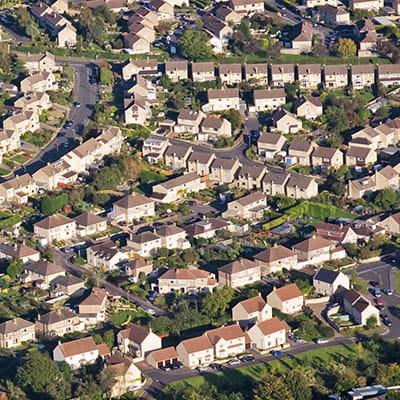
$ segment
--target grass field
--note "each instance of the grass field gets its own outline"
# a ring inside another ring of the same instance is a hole
[[[335,346],[313,350],[294,356],[280,360],[276,360],[266,363],[253,365],[236,369],[229,369],[222,373],[209,374],[171,383],[169,386],[173,387],[184,383],[196,388],[206,383],[214,384],[219,390],[228,391],[246,391],[263,378],[264,375],[272,370],[275,372],[284,372],[290,369],[302,366],[310,366],[318,370],[320,363],[349,359],[355,356],[357,351],[356,345],[352,344],[344,346]]]
[[[395,272],[395,289],[397,293],[400,293],[400,269],[396,269]]]
[[[0,176],[4,176],[8,175],[11,171],[7,169],[4,168],[0,168]]]
[[[17,155],[13,157],[12,156],[11,160],[17,162],[17,163],[22,164],[23,164],[30,160],[29,159],[28,157],[25,157],[21,155]]]

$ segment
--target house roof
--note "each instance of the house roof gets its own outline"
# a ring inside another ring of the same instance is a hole
[[[166,149],[165,156],[185,157],[190,150],[190,147],[183,145],[171,145]]]
[[[21,318],[14,318],[16,319],[7,320],[0,324],[0,334],[4,334],[3,335],[19,331],[19,330],[28,328],[34,326],[35,324],[29,321],[27,321]]]
[[[321,74],[321,65],[319,64],[306,64],[302,65],[298,65],[298,74],[301,75],[317,74]]]
[[[220,168],[226,170],[230,170],[234,167],[237,162],[237,160],[236,158],[232,158],[226,159],[228,158],[223,158],[217,157],[213,162],[211,165],[212,170],[213,169],[216,168]]]
[[[200,336],[194,338],[185,340],[181,342],[181,344],[189,354],[198,352],[213,348],[212,344],[207,336]]]
[[[67,309],[63,309],[61,308],[38,316],[38,321],[46,325],[50,325],[62,321],[70,319],[77,318],[78,316],[77,314]]]
[[[350,146],[347,151],[346,156],[350,157],[365,158],[367,157],[372,150],[368,148],[356,146]]]
[[[219,272],[223,272],[227,274],[233,274],[248,270],[250,269],[257,268],[258,266],[255,262],[248,259],[242,259],[240,260],[234,261],[227,264],[226,264],[218,269]]]
[[[340,272],[326,269],[327,268],[320,268],[313,278],[314,280],[321,281],[326,283],[333,284],[337,278],[339,276]]]
[[[180,119],[192,121],[196,121],[199,117],[200,113],[198,111],[194,111],[189,109],[181,109],[177,118]]]
[[[273,290],[273,294],[274,292],[279,298],[282,302],[295,298],[299,297],[303,297],[303,293],[300,290],[295,283]]]
[[[312,251],[329,247],[335,246],[335,242],[332,241],[324,238],[320,236],[315,236],[300,242],[292,246],[292,249],[304,252],[308,252]]]
[[[258,191],[242,197],[234,201],[237,203],[245,207],[246,206],[258,201],[262,200],[266,200],[266,195],[263,193],[259,191]]]
[[[134,193],[124,197],[121,199],[115,202],[114,205],[116,205],[122,208],[127,209],[128,209],[140,206],[145,204],[154,203],[154,200],[143,195],[138,193]]]
[[[100,223],[106,221],[106,218],[103,218],[97,215],[89,213],[90,212],[85,212],[74,218],[75,222],[76,220],[77,225],[84,226],[89,226]]]
[[[193,151],[189,157],[188,160],[188,162],[196,162],[200,163],[205,164],[209,162],[215,157],[215,154],[212,152],[207,152]]]
[[[213,15],[208,13],[207,13],[202,16],[202,21],[204,25],[204,28],[208,29],[208,30],[217,35],[220,35],[220,32],[228,26],[224,23],[224,22]]]
[[[45,260],[42,260],[28,264],[25,266],[25,270],[30,271],[37,274],[38,275],[46,277],[56,274],[65,272],[64,268],[60,266]]]
[[[181,228],[175,225],[164,225],[156,229],[156,232],[159,236],[164,237],[166,237],[183,233],[185,233],[185,231]]]
[[[152,351],[150,355],[151,355],[156,362],[164,361],[173,359],[178,358],[178,355],[175,349],[176,348],[173,346],[161,349]]]
[[[229,74],[241,74],[242,72],[242,65],[240,64],[220,64],[218,68],[219,68],[219,73],[220,75]]]
[[[238,303],[238,305],[240,304],[247,313],[250,314],[256,312],[261,312],[267,304],[265,300],[259,295],[249,299],[244,300]]]
[[[0,252],[4,254],[13,258],[18,258],[18,259],[41,254],[38,251],[31,248],[21,243],[17,243],[19,244],[8,245],[4,248],[0,250]]]
[[[347,290],[343,298],[351,304],[355,303],[361,296],[361,294],[357,291],[354,289],[351,289]]]
[[[352,75],[357,74],[374,74],[375,72],[375,65],[371,64],[364,64],[360,65],[352,65],[351,67],[351,71]]]
[[[223,339],[227,341],[233,340],[239,338],[244,337],[244,333],[240,327],[240,326],[236,324],[234,325],[228,325],[220,328],[209,330],[204,333],[210,340],[210,341],[213,345],[217,344],[220,339]]]
[[[210,277],[212,276],[208,271],[196,269],[180,269],[174,270],[170,269],[160,276],[158,279],[172,279],[185,280],[208,279],[213,279],[215,283],[215,279]]]
[[[166,61],[165,64],[165,70],[168,71],[174,71],[181,70],[187,71],[188,67],[188,62],[185,60],[181,60],[179,61]]]
[[[282,330],[289,331],[290,329],[286,322],[285,321],[281,321],[276,317],[274,317],[270,319],[262,322],[256,325],[265,336]]]
[[[149,231],[144,231],[146,232],[137,233],[133,235],[132,235],[130,240],[135,243],[141,244],[150,242],[161,239],[160,238],[160,237],[154,233]]]
[[[129,339],[135,343],[139,344],[143,342],[147,337],[150,333],[148,330],[140,326],[130,323],[129,324],[126,329],[125,329],[119,332],[124,338],[128,338]]]
[[[98,348],[92,337],[88,337],[72,341],[59,344],[59,347],[65,357],[69,357],[81,354],[98,350]]]
[[[244,5],[246,5],[261,4],[259,3],[263,4],[263,1],[261,0],[230,0],[232,4],[236,7]]]
[[[209,89],[207,93],[208,97],[209,100],[214,99],[238,98],[239,98],[239,93],[238,89],[234,88],[229,88],[227,89]]]
[[[251,177],[255,179],[257,179],[261,177],[266,171],[266,169],[264,165],[252,165],[248,164],[241,167],[239,173],[238,172],[239,177],[245,177],[243,178]]]
[[[282,74],[287,73],[294,74],[294,64],[272,64],[271,67],[271,73],[274,74]]]
[[[75,221],[74,220],[64,216],[60,214],[54,214],[34,224],[34,227],[38,227],[44,229],[52,229],[61,226],[73,223],[75,223]]]
[[[172,189],[178,187],[187,183],[192,182],[199,179],[199,176],[195,173],[188,173],[177,177],[160,183],[154,187],[153,188],[155,191],[157,186],[161,186],[167,189]]]
[[[320,11],[324,13],[330,14],[335,16],[348,14],[348,12],[342,8],[328,4],[324,5],[325,6],[320,7]]]
[[[209,72],[214,73],[214,70],[215,66],[213,62],[198,62],[192,64],[192,72],[195,73]]]
[[[284,138],[282,135],[274,133],[266,132],[262,132],[259,138],[258,139],[258,143],[261,144],[266,144],[277,145],[282,138]]]
[[[311,43],[313,32],[313,24],[308,21],[304,21],[303,19],[303,21],[297,24],[293,27],[293,39],[292,41],[297,42],[301,42],[310,41]]]
[[[270,184],[282,185],[290,178],[290,174],[287,172],[282,170],[282,172],[271,171],[267,172],[262,181],[265,184],[272,183]]]
[[[297,140],[293,140],[289,145],[289,151],[296,151],[307,152],[311,150],[312,146],[312,144],[306,140],[296,139]]]
[[[290,175],[290,177],[287,183],[287,187],[297,187],[297,188],[306,190],[310,185],[312,182],[316,182],[313,178],[297,174],[295,175]]]
[[[346,65],[326,65],[324,66],[325,76],[330,75],[347,75],[348,73],[348,66]]]
[[[254,99],[255,100],[269,99],[280,98],[285,98],[286,96],[285,89],[281,88],[276,88],[274,89],[255,89],[253,93]]]
[[[83,288],[84,281],[81,279],[73,275],[69,274],[70,275],[63,276],[59,276],[55,278],[52,282],[52,286],[57,285],[66,287],[79,284],[83,284],[82,285]]]
[[[201,234],[207,232],[224,228],[230,225],[230,222],[223,220],[220,218],[209,218],[209,219],[196,222],[184,228],[188,235],[191,236],[196,236]]]
[[[312,158],[313,157],[330,158],[329,159],[333,158],[338,150],[337,148],[332,148],[328,147],[318,146],[318,148],[317,146],[312,154]]]
[[[90,293],[84,300],[80,302],[79,306],[99,306],[103,304],[105,298],[107,298],[107,293],[104,289],[96,288],[92,288]]]
[[[209,116],[203,119],[202,124],[201,123],[202,128],[210,128],[217,129],[217,130],[221,128],[225,120],[223,118],[219,118],[214,116]]]
[[[296,109],[306,103],[310,103],[316,107],[322,107],[322,103],[319,97],[308,97],[302,96],[294,101],[294,108]]]
[[[279,260],[295,256],[296,254],[295,252],[288,248],[284,246],[280,245],[276,245],[262,251],[254,256],[254,259],[264,262],[269,263]]]
[[[132,364],[133,364],[131,360],[128,359],[122,355],[117,353],[113,353],[110,357],[106,359],[106,363],[113,371],[113,377],[124,376],[127,371]]]
[[[268,64],[266,63],[260,63],[258,64],[246,64],[245,67],[245,71],[246,75],[255,74],[263,74],[267,76],[268,74]]]

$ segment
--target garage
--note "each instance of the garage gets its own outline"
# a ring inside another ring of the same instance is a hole
[[[174,347],[170,347],[162,349],[153,351],[148,355],[146,359],[148,363],[155,368],[161,368],[168,367],[178,363],[179,359],[178,355]]]

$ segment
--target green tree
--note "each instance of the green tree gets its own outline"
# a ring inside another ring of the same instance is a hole
[[[53,262],[54,260],[54,256],[53,249],[49,246],[45,246],[42,253],[42,258],[50,262]]]
[[[162,335],[171,333],[173,331],[174,323],[170,318],[163,316],[160,317],[152,319],[150,324],[153,331],[155,333],[158,335]]]
[[[357,47],[355,43],[352,39],[346,38],[339,38],[338,43],[337,50],[338,56],[345,59],[355,56],[357,51]]]
[[[113,330],[111,329],[104,331],[102,338],[103,336],[104,343],[109,347],[107,348],[111,349],[114,347],[115,339],[115,335]]]
[[[384,189],[377,192],[376,193],[374,200],[374,204],[379,208],[387,211],[390,210],[396,209],[399,205],[400,201],[399,197],[398,192],[392,189]]]
[[[221,289],[215,289],[214,292],[203,298],[201,305],[201,312],[206,315],[212,318],[218,318],[224,315],[229,305],[233,298],[234,292],[233,288],[228,287]]]
[[[178,206],[178,212],[183,216],[187,216],[191,214],[191,209],[189,205],[184,203],[183,203]]]
[[[243,126],[244,122],[243,118],[241,114],[238,110],[233,109],[229,109],[231,110],[224,111],[222,115],[225,118],[231,123],[233,132],[234,131],[239,129]]]
[[[286,383],[294,399],[295,400],[312,400],[312,392],[310,386],[310,380],[301,370],[295,369],[291,369],[284,377],[285,383]]]
[[[287,101],[289,102],[293,102],[298,96],[297,95],[300,87],[300,83],[301,82],[297,81],[293,83],[286,83],[285,85],[285,89],[287,97]]]
[[[9,276],[14,279],[16,277],[22,273],[24,269],[24,263],[19,259],[14,259],[16,260],[12,260],[8,266],[6,271]]]
[[[282,376],[275,376],[272,374],[267,374],[262,380],[254,389],[254,400],[295,400],[295,399],[288,386],[283,380]]]
[[[369,329],[373,329],[378,326],[378,322],[376,317],[373,315],[371,315],[366,321],[366,328]]]
[[[58,211],[68,203],[68,195],[65,193],[63,193],[57,196],[49,196],[47,195],[42,198],[40,202],[40,209],[43,214],[47,216],[51,215],[57,212]]]
[[[343,105],[339,106],[328,106],[325,114],[323,119],[325,120],[328,126],[329,130],[335,133],[339,133],[344,131],[350,128],[350,124],[347,115],[346,111]]]
[[[186,30],[185,32],[179,40],[178,44],[179,44],[180,51],[183,57],[192,61],[204,60],[211,57],[212,53],[211,47],[209,43],[209,39],[207,35],[204,31],[198,30]]]

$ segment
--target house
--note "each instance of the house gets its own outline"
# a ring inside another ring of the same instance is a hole
[[[286,195],[286,185],[290,177],[290,174],[283,170],[281,171],[271,171],[267,172],[262,181],[262,188],[263,192],[267,194],[272,196],[277,194]]]
[[[281,151],[286,141],[283,135],[273,133],[265,132],[261,132],[257,142],[258,154],[264,157],[269,160],[273,160],[276,154]]]
[[[21,276],[21,281],[25,283],[33,282],[42,287],[48,288],[54,279],[60,276],[65,276],[65,269],[62,267],[53,263],[43,260],[39,260],[41,261],[32,262],[25,265],[24,272]]]
[[[278,108],[282,106],[286,103],[286,96],[285,89],[281,88],[274,89],[255,89],[253,92],[253,99],[256,111],[259,112],[271,109],[273,110]]]
[[[86,326],[90,326],[95,325],[100,322],[104,322],[106,315],[106,309],[108,302],[108,295],[106,291],[102,289],[98,288],[92,288],[89,292],[87,296],[79,303],[78,308],[78,312],[80,320],[84,322]]]
[[[336,169],[341,167],[344,163],[344,156],[342,152],[337,148],[332,148],[317,146],[311,155],[311,164],[315,167],[323,167],[327,169],[332,168]]]
[[[129,16],[128,22],[130,23],[135,21],[136,20],[142,20],[147,22],[150,26],[155,27],[159,25],[159,20],[156,12],[155,12],[151,10],[146,6],[139,6],[139,7],[135,9],[130,17]]]
[[[136,283],[139,279],[140,274],[148,275],[152,272],[153,268],[153,262],[143,258],[138,258],[131,260],[124,264],[124,270],[125,274],[131,282]]]
[[[314,236],[296,244],[292,246],[292,250],[297,254],[299,261],[306,261],[310,264],[315,264],[315,265],[323,263],[332,259],[344,258],[346,254],[342,247],[336,247],[336,242],[318,236]]]
[[[254,260],[260,265],[262,277],[269,274],[277,273],[281,272],[283,268],[290,270],[295,269],[297,265],[297,254],[292,250],[284,246],[280,245],[274,244],[275,245],[254,255]]]
[[[350,167],[365,167],[369,165],[373,165],[377,160],[377,156],[376,152],[372,149],[363,147],[355,146],[350,146],[346,154],[346,164]]]
[[[232,320],[237,321],[242,325],[248,325],[253,324],[267,320],[272,318],[272,307],[268,304],[265,301],[260,295],[241,301],[235,305],[232,309]]]
[[[122,76],[123,80],[127,81],[136,75],[151,76],[155,76],[159,75],[158,65],[158,61],[155,59],[135,59],[131,58],[126,61],[122,67]]]
[[[348,184],[348,197],[351,199],[370,198],[376,190],[376,176],[367,177],[369,176],[354,180],[350,180]]]
[[[190,294],[202,292],[205,293],[211,293],[213,289],[217,284],[214,274],[210,273],[207,271],[196,269],[178,269],[174,270],[170,269],[163,274],[158,279],[158,289],[160,294],[163,294],[178,291],[185,294]]]
[[[318,185],[314,178],[309,177],[300,175],[290,175],[290,176],[286,183],[285,190],[287,196],[298,199],[308,199],[313,197],[318,194]]]
[[[236,179],[236,175],[241,164],[240,163],[238,158],[232,159],[228,159],[216,157],[212,163],[210,169],[210,180],[215,182],[221,185],[221,184],[228,183],[226,184],[232,183]]]
[[[29,321],[19,318],[9,320],[5,321],[0,324],[0,347],[5,349],[17,347],[21,345],[25,342],[27,342],[35,340],[35,324]]]
[[[251,82],[251,83],[255,82],[258,84],[268,84],[268,64],[264,63],[259,63],[261,64],[246,64],[244,69],[245,73],[245,78],[246,80]]]
[[[132,250],[136,255],[143,257],[157,256],[158,251],[162,246],[162,240],[158,235],[153,232],[149,231],[144,231],[136,234],[132,234],[130,238],[127,242],[127,244]]]
[[[134,124],[145,125],[146,121],[149,116],[148,108],[146,105],[146,99],[141,96],[137,95],[132,98],[124,98],[124,120],[125,124]]]
[[[384,7],[384,1],[382,0],[350,0],[349,3],[349,8],[354,11],[355,10],[361,10],[374,11],[378,12],[380,9]]]
[[[174,170],[185,169],[186,167],[188,158],[192,151],[192,146],[180,145],[172,145],[167,148],[164,154],[164,158],[166,166]]]
[[[215,10],[214,11],[215,16],[220,19],[227,23],[231,23],[235,25],[240,23],[243,17],[243,15],[235,11],[231,8],[224,4],[217,6]]]
[[[166,61],[165,64],[165,72],[166,74],[172,82],[179,82],[180,80],[184,80],[189,78],[188,73],[188,63],[189,62],[181,60],[183,61]]]
[[[228,45],[230,39],[233,33],[233,29],[227,24],[213,15],[208,13],[206,13],[200,18],[203,23],[203,29],[205,29],[206,33],[209,32],[219,43],[218,47],[222,48]]]
[[[99,345],[96,344],[92,337],[88,337],[58,344],[53,351],[53,358],[56,363],[66,362],[70,366],[71,370],[76,370],[86,365],[95,363],[98,358],[104,358],[104,356],[109,355],[109,349],[104,343]]]
[[[214,359],[214,347],[207,336],[201,336],[181,341],[176,348],[177,353],[181,362],[185,366],[189,368],[193,368],[197,367],[201,365],[209,365]]]
[[[211,165],[215,158],[215,154],[212,152],[207,152],[193,151],[190,155],[187,161],[187,169],[189,173],[194,173],[200,176],[204,176],[209,174]]]
[[[198,140],[205,141],[212,141],[216,140],[222,136],[228,136],[228,137],[232,136],[232,125],[227,119],[214,116],[208,116],[202,121],[200,131],[197,136]]]
[[[266,169],[264,165],[252,165],[248,164],[241,167],[238,173],[236,184],[237,188],[244,188],[250,190],[258,189],[262,187],[261,186],[262,179],[266,173]]]
[[[198,62],[192,64],[192,78],[193,82],[199,82],[214,81],[215,79],[215,67],[213,62]]]
[[[206,331],[203,336],[207,336],[211,343],[214,347],[214,357],[217,359],[222,359],[244,353],[246,350],[246,337],[240,326],[237,324],[233,325],[229,325],[219,328]]]
[[[184,228],[187,233],[188,237],[198,238],[202,238],[209,239],[215,236],[218,231],[222,229],[227,229],[229,230],[232,225],[229,221],[224,220],[220,218],[208,218],[210,219],[205,219],[194,223]]]
[[[164,225],[156,228],[155,232],[161,239],[161,243],[162,247],[169,249],[179,249],[183,250],[192,247],[190,243],[186,238],[186,231],[179,227],[174,224]]]
[[[169,140],[161,135],[152,135],[143,141],[142,150],[142,157],[149,162],[153,164],[161,161],[163,157],[165,152],[169,145]]]
[[[340,243],[355,243],[359,237],[352,229],[351,225],[347,225],[345,226],[323,222],[319,222],[315,227],[316,229],[316,233],[326,239],[334,240]]]
[[[197,134],[199,131],[199,127],[201,122],[205,116],[201,111],[195,111],[187,109],[182,109],[179,113],[177,119],[177,123],[174,128],[175,132]]]
[[[27,77],[20,82],[20,87],[22,92],[26,93],[33,92],[45,92],[49,90],[55,89],[55,75],[51,72],[38,72]]]
[[[327,4],[334,6],[338,5],[337,4],[337,0],[306,0],[302,3],[308,8],[318,7],[318,9]]]
[[[179,356],[175,349],[172,345],[171,347],[164,348],[157,350],[152,351],[146,358],[146,362],[154,368],[160,368],[173,366],[175,364],[179,361]]]
[[[248,334],[251,341],[257,349],[264,350],[280,347],[286,343],[286,335],[290,330],[290,329],[286,322],[282,321],[275,317],[266,320],[255,325],[249,329]]]
[[[393,235],[399,235],[400,233],[400,213],[397,212],[390,215],[381,221],[379,225],[387,232]]]
[[[57,33],[57,43],[58,47],[73,47],[76,45],[77,41],[77,36],[75,27],[70,24],[71,23],[66,23]],[[66,21],[64,18],[62,19]]]
[[[110,391],[110,396],[113,398],[119,398],[127,392],[132,391],[135,387],[139,387],[142,385],[141,380],[141,371],[132,361],[125,357],[115,352],[114,354],[106,358],[106,363],[107,369],[111,370],[112,381]]]
[[[1,143],[1,148],[6,151],[10,151],[20,147],[20,136],[28,131],[34,132],[40,128],[39,117],[37,113],[32,111],[23,111],[21,112],[17,112],[7,118],[3,122],[3,129],[6,134],[8,130],[9,131],[13,131],[16,135],[11,137],[10,140],[11,143]],[[15,137],[16,143],[13,143],[13,138]]]
[[[310,90],[317,89],[321,83],[321,65],[317,64],[306,64],[297,66],[298,76],[298,80],[300,84],[300,88],[303,89]]]
[[[98,267],[107,271],[112,271],[118,269],[118,264],[128,259],[128,254],[117,246],[114,242],[110,240],[106,240],[106,241],[95,244],[87,248],[87,263],[94,267]]]
[[[177,177],[160,183],[152,187],[152,198],[159,202],[163,203],[167,203],[174,202],[185,196],[187,193],[196,192],[206,187],[206,182],[199,176],[195,173],[188,173]]]
[[[343,305],[344,311],[350,315],[355,323],[356,324],[364,326],[366,325],[369,318],[374,317],[377,325],[380,325],[380,319],[379,310],[371,304],[369,300],[353,289],[351,289],[346,291],[343,297]]]
[[[10,260],[18,259],[24,263],[24,264],[30,261],[36,262],[40,260],[40,252],[36,250],[29,247],[22,243],[16,243],[14,244],[8,244],[1,248],[0,249],[0,258],[4,258]]]
[[[302,96],[295,100],[293,105],[295,114],[300,117],[305,117],[303,118],[315,120],[319,118],[323,113],[323,108],[322,103],[319,97],[306,97]]]
[[[34,224],[34,234],[41,240],[47,244],[51,244],[55,240],[59,241],[64,240],[70,240],[76,237],[76,224],[75,220],[71,219],[60,214],[54,214]]]
[[[276,87],[283,88],[286,83],[291,83],[295,82],[295,73],[294,64],[272,64],[270,68],[271,80],[271,85]]]
[[[27,92],[24,97],[19,97],[14,103],[14,107],[26,111],[31,111],[36,113],[40,115],[44,110],[48,110],[52,107],[52,103],[48,94],[44,92]]]
[[[298,54],[307,53],[311,52],[313,43],[313,24],[306,20],[305,20],[295,25],[292,29],[291,51],[288,53],[294,54]]]
[[[79,236],[87,236],[97,234],[103,232],[107,230],[107,219],[94,214],[87,212],[85,212],[74,218],[76,225],[76,231]]]
[[[72,170],[72,166],[64,160],[60,159],[53,163],[41,168],[32,174],[32,177],[38,187],[42,189],[48,190],[52,190],[56,188],[60,185],[74,183],[78,177],[78,173]]]
[[[336,89],[343,88],[348,86],[348,65],[324,65],[324,82],[326,89]]]
[[[222,215],[223,218],[241,218],[246,220],[250,220],[261,219],[267,207],[267,198],[265,194],[261,192],[255,192],[250,194],[236,200],[228,203],[226,211]]]
[[[28,75],[32,75],[37,72],[55,72],[60,68],[56,65],[55,56],[49,52],[44,53],[32,54],[24,54],[22,53],[17,56],[24,62]]]
[[[84,281],[77,277],[68,273],[67,275],[63,276],[62,275],[57,277],[51,281],[51,296],[58,296],[65,295],[69,296],[75,293],[79,290],[84,290]]]
[[[275,111],[272,115],[272,119],[273,127],[270,129],[284,133],[296,133],[300,130],[303,129],[302,122],[296,118],[295,114],[290,113],[283,109],[280,109]]]
[[[242,65],[240,64],[221,64],[218,66],[219,74],[219,79],[220,77],[222,83],[226,85],[234,85],[238,84],[242,82]]]
[[[161,0],[151,0],[150,3],[151,9],[155,11],[160,22],[170,22],[174,20],[174,6],[169,2]]]
[[[387,65],[378,65],[378,81],[384,85],[384,86],[399,85],[400,85],[400,71],[397,65],[389,64]]]
[[[253,15],[251,14],[259,13],[263,13],[265,9],[264,8],[264,2],[260,0],[230,0],[230,5],[233,10],[240,14]]]
[[[133,96],[134,98],[138,96],[145,98],[146,102],[149,104],[157,102],[156,97],[156,86],[149,80],[142,76],[143,75],[137,74],[133,78],[126,82],[125,89],[126,96]]]
[[[273,308],[275,308],[286,314],[295,314],[301,311],[304,304],[304,298],[303,294],[297,286],[296,284],[291,284],[277,289],[274,286],[274,290],[267,296],[267,303]]]
[[[209,89],[207,93],[208,101],[207,107],[209,111],[222,111],[232,109],[239,110],[240,105],[239,104],[239,93],[238,89]]]
[[[77,332],[82,332],[85,328],[84,323],[79,320],[79,315],[67,309],[60,308],[55,310],[47,312],[48,313],[38,315],[38,319],[36,325],[37,330],[47,337],[60,337],[68,333]]]
[[[124,354],[131,354],[133,358],[142,359],[146,356],[152,351],[162,348],[161,338],[152,332],[140,326],[130,323],[129,323],[126,328],[118,332],[117,337],[117,341],[119,350]]]
[[[316,289],[316,293],[325,296],[332,296],[340,286],[344,288],[349,289],[350,285],[349,277],[341,272],[337,271],[329,270],[325,268],[320,268],[314,276],[313,279],[313,285]]]
[[[136,35],[150,43],[153,43],[155,40],[155,32],[154,28],[151,23],[148,22],[143,19],[139,20],[138,18],[132,21],[131,19],[131,22],[128,27],[129,33],[132,33]]]
[[[376,182],[377,190],[387,189],[387,188],[395,190],[398,190],[400,182],[399,181],[400,176],[398,172],[392,167],[388,165],[386,166],[375,173]]]
[[[350,14],[344,8],[329,4],[326,4],[319,8],[320,19],[326,23],[333,25],[350,24]]]
[[[230,287],[235,288],[244,286],[250,284],[252,284],[260,280],[261,278],[260,266],[253,261],[246,259],[241,259],[227,264],[223,266],[218,269],[218,280],[219,284]]]
[[[109,220],[114,220],[118,222],[123,221],[129,224],[133,219],[137,220],[144,217],[151,217],[155,216],[155,201],[152,199],[138,193],[134,193],[124,197],[113,204],[113,210],[108,215]]]
[[[311,155],[314,149],[315,145],[313,142],[309,142],[305,140],[295,139],[289,145],[288,151],[288,155],[285,161],[287,164],[291,164],[310,165],[311,163]]]
[[[136,33],[132,32],[122,34],[123,38],[124,46],[125,49],[129,49],[129,54],[143,54],[150,53],[151,47],[151,42],[147,40],[142,36]]]

